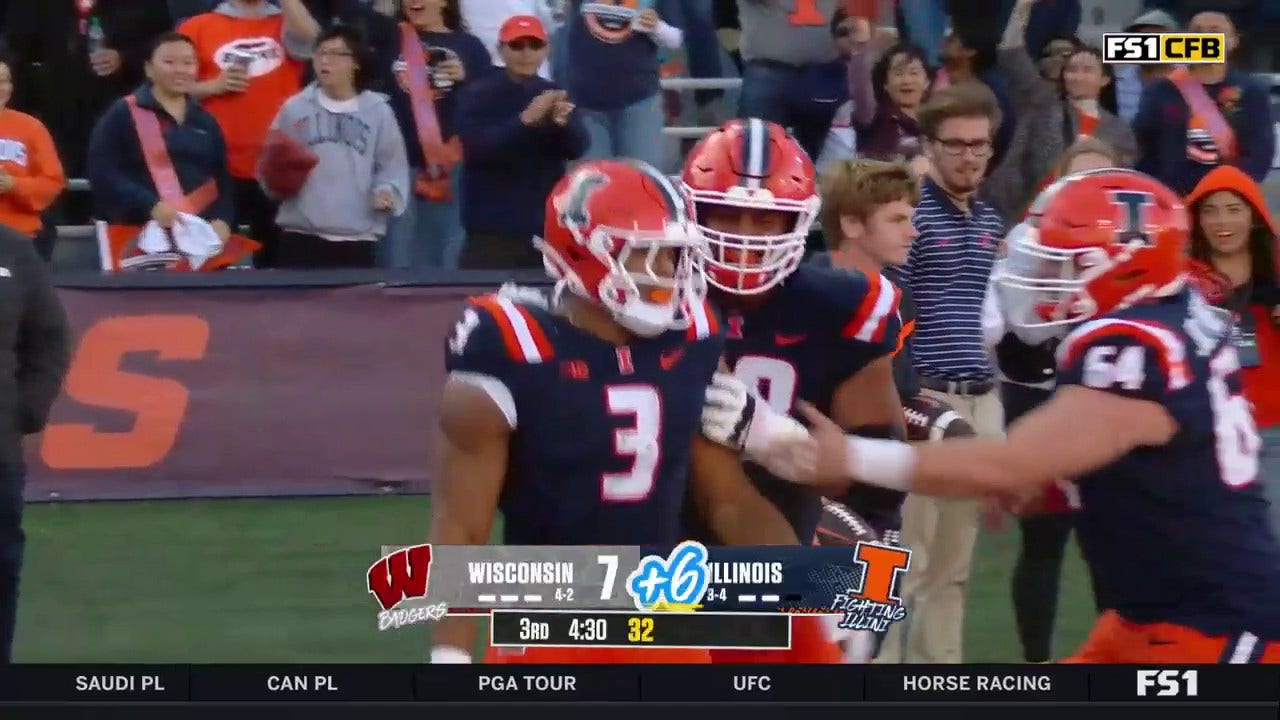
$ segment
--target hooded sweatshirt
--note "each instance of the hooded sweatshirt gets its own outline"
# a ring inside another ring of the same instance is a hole
[[[1280,425],[1280,329],[1272,318],[1273,308],[1279,306],[1276,288],[1254,287],[1245,310],[1246,316],[1240,318],[1236,344],[1241,354],[1243,391],[1253,407],[1255,420],[1259,427],[1266,428]],[[1240,169],[1233,166],[1219,166],[1203,177],[1186,199],[1186,203],[1196,217],[1199,203],[1209,195],[1226,189],[1237,194],[1253,208],[1256,218],[1264,223],[1273,237],[1277,235],[1277,225],[1269,211],[1258,184]]]
[[[286,102],[271,125],[305,144],[319,159],[299,194],[281,203],[276,222],[282,229],[324,236],[333,239],[370,240],[385,233],[389,213],[373,210],[374,192],[382,188],[391,189],[395,198],[394,215],[402,214],[409,191],[409,172],[404,141],[387,98],[379,93],[365,91],[347,101],[332,100],[320,92],[318,85],[312,84]]]

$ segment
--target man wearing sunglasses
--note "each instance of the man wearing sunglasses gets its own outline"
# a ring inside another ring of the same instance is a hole
[[[584,155],[590,140],[585,126],[564,90],[538,74],[548,54],[548,34],[537,16],[519,15],[507,19],[499,30],[499,51],[505,67],[473,82],[460,99],[456,120],[464,151],[462,216],[468,239],[459,262],[463,269],[542,268],[542,255],[531,244],[531,238],[542,233],[545,199],[570,162]]]

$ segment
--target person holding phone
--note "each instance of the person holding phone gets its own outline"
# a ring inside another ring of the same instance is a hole
[[[189,91],[216,119],[223,132],[227,144],[228,166],[234,184],[236,216],[232,228],[247,225],[250,237],[262,245],[254,260],[255,267],[275,268],[278,232],[275,224],[276,204],[263,192],[256,179],[256,169],[272,120],[286,100],[300,90],[304,64],[321,29],[301,0],[280,0],[279,6],[264,0],[225,0],[211,12],[196,15],[180,25],[178,31],[192,40],[197,52],[197,81]]]

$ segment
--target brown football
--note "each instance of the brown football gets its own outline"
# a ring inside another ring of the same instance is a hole
[[[949,438],[970,437],[976,434],[968,421],[945,402],[921,394],[909,399],[904,405],[904,416],[906,424],[908,440],[918,442]]]
[[[867,522],[845,505],[827,498],[822,498],[823,510],[816,535],[817,544],[824,546],[853,546],[860,542],[874,542],[879,539],[876,533]]]

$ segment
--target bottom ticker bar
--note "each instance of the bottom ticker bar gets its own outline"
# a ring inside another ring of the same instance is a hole
[[[555,666],[508,664],[472,665],[247,665],[147,666],[16,665],[0,668],[0,702],[266,702],[433,702],[641,701],[664,702],[1004,702],[1280,702],[1280,671],[1273,666],[1146,667],[1061,665],[964,666],[874,665],[627,665]]]

